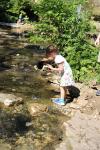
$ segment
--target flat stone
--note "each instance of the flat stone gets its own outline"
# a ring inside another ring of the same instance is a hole
[[[93,118],[93,116],[91,115],[84,114],[79,111],[77,111],[75,115],[72,118],[72,119],[64,123],[64,128],[65,126],[64,133],[66,133],[66,136],[64,140],[56,149],[56,150],[60,150],[60,148],[64,149],[65,150],[65,147],[66,143],[70,143],[69,144],[71,148],[71,149],[76,150],[99,150],[100,148],[100,115],[99,118]],[[66,146],[66,150],[68,147],[69,146]]]
[[[80,109],[80,105],[72,103],[70,104],[70,108],[76,109]]]
[[[16,96],[12,94],[0,93],[0,103],[4,104],[6,106],[10,106],[16,103],[18,103],[22,102],[22,98]]]

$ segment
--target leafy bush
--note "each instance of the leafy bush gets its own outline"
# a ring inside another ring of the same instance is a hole
[[[23,12],[23,16],[25,17],[27,15],[25,11],[25,10],[29,10],[31,12],[32,10],[33,12],[32,7],[34,4],[34,0],[33,1],[27,0],[2,0],[4,1],[0,0],[0,8],[1,12],[0,15],[0,19],[1,21],[10,22],[10,21],[12,22],[16,22],[18,19],[20,13]]]
[[[87,36],[87,33],[91,31],[91,27],[89,21],[89,16],[86,10],[84,9],[85,1],[81,0],[77,0],[77,3],[73,0],[40,0],[40,2],[34,6],[35,13],[39,16],[39,21],[36,25],[34,34],[31,35],[30,41],[36,44],[38,43],[47,44],[53,44],[57,45],[59,49],[61,54],[65,57],[70,64],[73,70],[74,76],[77,81],[82,81],[87,80],[85,81],[92,79],[96,74],[96,68],[98,71],[97,56],[97,49],[90,42]]]

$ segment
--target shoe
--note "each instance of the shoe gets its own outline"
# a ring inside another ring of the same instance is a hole
[[[64,99],[59,98],[55,98],[54,100],[53,98],[53,103],[63,106],[65,105],[65,103]]]
[[[96,96],[100,96],[100,90],[97,90],[96,95]]]

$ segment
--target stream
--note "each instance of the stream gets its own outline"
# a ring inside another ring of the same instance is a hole
[[[63,135],[62,126],[61,126],[65,117],[65,116],[56,110],[52,108],[52,104],[50,100],[55,94],[47,82],[43,76],[42,78],[41,72],[34,70],[34,66],[44,55],[44,49],[41,47],[35,45],[31,45],[27,42],[27,38],[19,35],[17,29],[15,30],[0,27],[0,93],[14,94],[14,95],[23,99],[23,102],[9,107],[6,107],[0,103],[0,150],[55,150],[55,145],[60,143],[63,139]],[[32,104],[39,104],[48,106],[49,109],[34,116],[31,115],[28,108]]]

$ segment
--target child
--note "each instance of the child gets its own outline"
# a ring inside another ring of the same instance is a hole
[[[74,85],[74,82],[71,68],[70,67],[70,66],[64,57],[58,54],[57,49],[52,46],[50,46],[47,48],[46,55],[48,59],[53,59],[57,65],[59,67],[55,68],[50,65],[47,65],[48,67],[51,71],[55,71],[59,73],[60,75],[60,98],[56,99],[53,100],[53,102],[59,105],[65,105],[65,101],[66,91],[68,90],[66,90],[68,86],[70,86]]]
[[[95,45],[98,46],[100,45],[100,32],[95,42]],[[100,52],[99,50],[98,59],[98,63],[100,63]],[[100,96],[100,90],[97,90],[96,95],[99,96]]]
[[[100,45],[100,34],[99,34],[95,42],[95,45],[98,46]],[[99,50],[98,61],[100,64],[100,52]]]
[[[22,23],[22,22],[23,18],[22,20],[23,16],[21,15],[23,15],[21,11],[21,14],[20,14],[17,22],[18,24]]]

